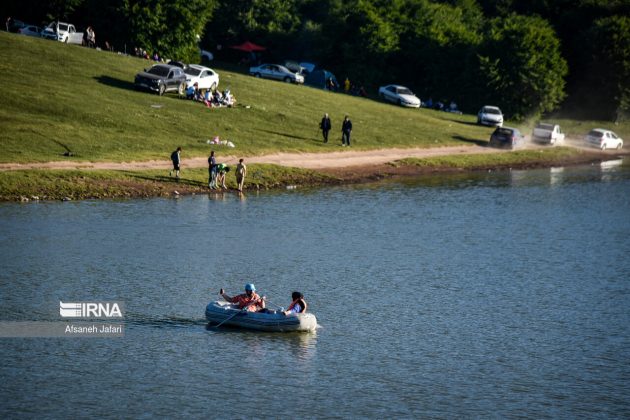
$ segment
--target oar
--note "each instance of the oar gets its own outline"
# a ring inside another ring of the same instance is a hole
[[[240,310],[231,316],[227,318],[218,324],[216,327],[217,328],[224,324],[226,322],[230,320],[245,310],[250,306],[258,302],[258,300],[251,302],[245,306]]]

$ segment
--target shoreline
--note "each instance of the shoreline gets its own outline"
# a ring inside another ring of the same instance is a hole
[[[381,163],[360,164],[313,169],[290,167],[267,163],[250,164],[245,186],[244,195],[255,191],[332,186],[336,185],[370,183],[386,179],[406,178],[427,175],[520,169],[532,169],[597,163],[627,156],[630,152],[620,151],[579,150],[572,148],[547,148],[502,153],[476,154],[450,154],[424,158],[409,157]],[[160,169],[142,170],[125,170],[39,169],[0,171],[0,201],[13,202],[103,199],[171,197],[205,194],[237,193],[233,176],[228,175],[228,190],[209,190],[207,186],[207,168],[182,169],[182,178],[178,181],[167,176],[167,170],[162,164]]]

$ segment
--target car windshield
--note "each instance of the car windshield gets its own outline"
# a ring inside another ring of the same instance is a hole
[[[399,94],[406,95],[413,95],[413,92],[411,91],[407,88],[398,88],[397,91]]]
[[[155,66],[148,70],[148,73],[160,76],[167,76],[169,71],[170,70],[166,67],[160,66]]]
[[[484,108],[483,112],[489,114],[501,115],[501,111],[497,108]]]
[[[552,131],[554,127],[552,124],[543,123],[539,123],[536,128]]]
[[[201,72],[201,70],[196,69],[189,67],[184,70],[184,72],[187,74],[193,76],[198,76]]]
[[[497,128],[495,133],[498,134],[508,135],[512,135],[513,132],[512,129],[504,128]]]
[[[59,30],[62,31],[66,31],[68,30],[68,26],[65,24],[59,24]]]
[[[598,131],[594,130],[593,130],[589,132],[589,136],[595,137],[599,138],[603,136],[603,132]]]

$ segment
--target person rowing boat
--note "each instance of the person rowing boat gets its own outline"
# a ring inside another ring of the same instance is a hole
[[[220,289],[219,293],[227,302],[233,303],[237,305],[239,309],[244,309],[245,307],[247,311],[253,312],[257,312],[261,310],[265,309],[265,301],[264,297],[260,297],[256,292],[254,284],[249,283],[245,285],[245,293],[232,297],[224,293],[224,289]]]

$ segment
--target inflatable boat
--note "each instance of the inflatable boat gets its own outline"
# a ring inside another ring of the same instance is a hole
[[[217,301],[208,303],[206,310],[206,319],[212,324],[245,328],[262,331],[275,332],[314,331],[317,326],[316,316],[310,313],[285,315],[280,311],[274,311],[272,310],[267,313],[251,312],[244,310],[239,310],[238,307],[230,303],[222,301]]]

